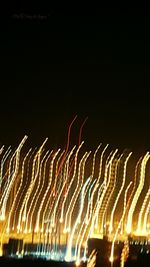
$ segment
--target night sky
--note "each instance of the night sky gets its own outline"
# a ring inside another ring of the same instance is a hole
[[[148,94],[150,87],[150,24],[149,9],[100,9],[90,12],[77,12],[72,9],[70,11],[47,8],[30,8],[12,7],[3,14],[0,47],[1,76],[0,81],[0,123],[0,144],[17,145],[26,133],[29,137],[29,144],[40,145],[46,137],[49,137],[49,146],[64,146],[66,142],[68,125],[77,113],[78,117],[72,129],[71,140],[73,144],[77,142],[80,126],[88,115],[88,119],[83,129],[82,137],[85,141],[87,148],[94,149],[100,142],[124,149],[126,147],[143,151],[150,149],[150,99]]]

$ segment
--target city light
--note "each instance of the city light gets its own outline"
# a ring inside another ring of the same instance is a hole
[[[75,261],[78,266],[82,260],[87,260],[87,247],[89,238],[95,237],[102,238],[105,236],[112,242],[111,253],[108,257],[113,267],[114,257],[114,247],[117,240],[123,240],[125,243],[128,239],[128,234],[148,237],[150,234],[149,222],[150,210],[150,190],[148,169],[150,156],[148,152],[141,156],[136,163],[133,164],[132,159],[134,152],[128,151],[119,151],[119,149],[112,150],[110,145],[103,145],[102,143],[93,151],[88,151],[84,148],[85,142],[79,140],[79,144],[70,148],[70,130],[75,118],[69,126],[67,144],[66,149],[54,149],[48,145],[48,138],[46,138],[40,147],[35,149],[31,148],[26,149],[27,136],[24,137],[16,149],[9,147],[2,146],[0,150],[0,234],[0,250],[3,255],[3,244],[7,243],[12,237],[23,241],[22,252],[17,251],[16,255],[28,255],[32,254],[52,259],[58,260]],[[128,245],[126,242],[121,255],[122,267],[128,254]],[[32,244],[33,249],[32,253],[28,244]]]

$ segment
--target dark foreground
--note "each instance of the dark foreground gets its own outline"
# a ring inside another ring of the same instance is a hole
[[[0,257],[0,266],[3,267],[8,266],[13,267],[13,266],[17,267],[21,267],[38,266],[44,267],[48,266],[59,267],[75,267],[75,265],[74,263],[58,262],[50,260],[50,261],[39,259],[17,259],[8,257]]]
[[[46,260],[29,258],[25,259],[18,259],[6,257],[0,257],[0,266],[3,267],[8,266],[13,267],[27,267],[31,266],[36,267],[36,266],[41,267],[51,266],[54,267],[74,267],[76,266],[74,262],[70,263],[64,262],[59,262],[50,260],[48,261]],[[150,257],[139,257],[138,260],[132,260],[129,258],[125,264],[124,267],[149,267],[150,265]],[[110,262],[102,262],[97,261],[95,267],[110,267]],[[120,262],[114,262],[113,267],[120,267]],[[89,265],[85,263],[81,263],[80,266],[81,267],[86,267]]]

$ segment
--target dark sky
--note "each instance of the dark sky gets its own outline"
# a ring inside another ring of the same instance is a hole
[[[5,11],[2,20],[0,51],[1,76],[0,81],[1,95],[0,100],[0,142],[7,145],[12,144],[16,145],[26,133],[29,137],[29,142],[36,145],[41,143],[45,137],[49,136],[49,143],[53,146],[65,145],[68,125],[77,113],[78,117],[73,127],[71,137],[72,143],[76,142],[80,126],[87,115],[88,119],[83,130],[83,137],[87,146],[93,149],[101,142],[109,143],[113,146],[123,148],[128,147],[132,149],[150,149],[150,100],[148,93],[150,86],[150,24],[149,9],[99,9],[91,12],[76,12],[73,8],[69,11],[65,10],[52,9],[48,7],[30,8],[12,6],[9,10]]]

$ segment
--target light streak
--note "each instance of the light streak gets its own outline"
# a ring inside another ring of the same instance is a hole
[[[54,178],[54,185],[52,191],[53,196],[55,196],[56,192],[56,185],[58,181],[58,176],[57,176],[59,165],[59,161],[60,163],[61,159],[65,152],[65,151],[64,149],[58,158],[57,162],[56,163],[55,173]]]
[[[147,203],[150,197],[150,186],[145,196],[140,212],[138,217],[138,221],[136,233],[140,235],[141,233],[146,234],[146,228],[144,223],[144,226],[142,230],[142,220],[144,215],[144,211],[145,213]]]
[[[91,151],[89,152],[87,154],[87,152],[84,154],[79,164],[78,175],[77,184],[73,195],[69,205],[68,210],[70,207],[69,217],[67,231],[70,231],[71,223],[71,219],[72,215],[77,199],[82,187],[84,176],[84,171],[85,163],[91,152]],[[82,162],[83,162],[83,166],[82,166]],[[82,167],[82,171],[81,169],[81,165]],[[81,177],[81,181],[80,179]]]
[[[23,184],[23,188],[18,200],[15,208],[14,215],[13,225],[12,227],[14,230],[16,221],[16,216],[18,215],[17,211],[19,206],[20,206],[21,199],[22,199],[24,195],[27,188],[27,186],[29,178],[29,165],[32,157],[35,151],[36,150],[33,150],[28,160],[27,167],[27,173],[26,175],[25,184]],[[28,156],[27,154],[23,161],[22,168],[22,177],[24,176],[25,168],[25,163]],[[29,151],[31,151],[33,149],[31,148]],[[27,152],[29,153],[31,152]]]
[[[44,200],[45,202],[46,195],[48,191],[51,184],[51,180],[49,181],[48,182],[48,186],[46,190],[46,192],[44,192],[44,196],[43,197],[41,196],[42,198],[39,208],[37,207],[38,208],[38,212],[36,220],[36,226],[34,231],[37,232],[39,231],[39,226],[41,211],[43,206]],[[46,165],[53,152],[53,149],[49,154],[46,160],[45,159],[44,168],[43,179],[41,180],[43,180],[41,188],[34,204],[34,207],[33,212],[35,212],[36,205],[39,199],[43,189],[45,181],[46,175]],[[43,222],[42,220],[42,225],[41,232],[43,232]],[[30,218],[30,229],[32,224],[31,220]],[[47,152],[44,157],[44,159],[46,158],[47,154]]]
[[[58,206],[60,199],[61,196],[65,187],[67,181],[68,175],[68,170],[70,157],[71,157],[74,151],[76,146],[74,146],[70,153],[69,153],[66,164],[66,171],[64,179],[65,179],[63,183],[63,185],[57,198],[57,200],[54,207],[52,217],[52,225],[55,225],[55,218],[56,210]]]
[[[149,157],[149,153],[146,153],[146,154],[143,159],[141,163],[140,175],[140,179],[139,184],[135,193],[131,204],[130,207],[128,214],[128,218],[127,223],[126,230],[128,234],[131,233],[132,229],[132,226],[133,214],[138,200],[144,185],[145,175],[146,164],[150,156]]]
[[[56,176],[58,176],[61,168],[62,168],[63,164],[67,154],[69,148],[70,136],[71,128],[73,124],[77,117],[77,115],[76,115],[70,124],[68,129],[68,133],[67,144],[65,152],[61,162],[59,166],[58,172],[57,172]]]
[[[16,151],[16,156],[15,169],[10,182],[8,185],[7,191],[5,197],[3,201],[2,210],[2,218],[5,218],[6,208],[7,203],[12,187],[14,182],[19,170],[19,166],[20,154],[22,148],[27,138],[27,136],[25,136],[20,143]],[[9,228],[7,228],[7,232],[9,232]]]
[[[80,128],[79,134],[78,147],[79,147],[81,143],[82,131],[83,127],[86,122],[88,118],[89,117],[86,117],[82,124]]]
[[[132,152],[130,153],[129,154],[125,160],[123,168],[123,178],[122,182],[121,187],[119,190],[119,193],[117,195],[112,211],[110,220],[109,233],[110,235],[113,230],[113,225],[114,213],[116,209],[118,202],[123,190],[125,185],[126,175],[127,163],[129,159],[132,154]],[[118,164],[121,159],[123,155],[123,153],[118,160]]]
[[[50,150],[48,150],[43,157],[40,163],[39,174],[38,184],[36,185],[36,189],[31,201],[29,210],[28,211],[27,217],[28,219],[28,214],[30,214],[30,218],[29,229],[32,229],[32,225],[33,215],[35,211],[36,205],[38,201],[44,185],[45,180],[43,179],[45,178],[44,173],[42,176],[42,169],[44,162],[45,161],[46,163],[49,157],[46,156],[48,155],[49,151]],[[31,209],[31,214],[30,212]],[[47,157],[47,159],[45,158]],[[46,159],[46,161],[44,160]]]
[[[8,157],[11,152],[11,146],[9,146],[7,150],[3,156],[1,161],[0,176],[0,188],[2,183],[3,177],[3,170],[4,164]],[[0,151],[1,151],[0,154],[2,153],[3,149],[4,146],[3,146]]]
[[[91,209],[90,216],[88,219],[88,223],[86,220],[86,216],[85,218],[86,224],[82,232],[81,238],[78,240],[77,238],[77,241],[79,241],[78,249],[75,250],[77,251],[76,254],[78,254],[74,256],[76,256],[78,263],[81,259],[81,247],[84,240],[85,235],[90,221],[92,216],[92,211]],[[100,184],[96,184],[96,188],[95,186],[91,196],[91,201],[89,202],[93,203],[93,201],[94,195],[99,185]],[[80,233],[78,234],[79,236],[80,238]],[[76,242],[76,248],[77,246],[78,242],[77,244]],[[92,208],[92,205],[91,206]],[[83,224],[82,225],[83,227]]]
[[[90,217],[91,217],[90,215],[92,214],[93,208],[93,201],[92,201],[94,197],[94,194],[96,190],[99,185],[98,183],[97,185],[96,180],[96,178],[91,185],[89,190],[88,197],[88,202],[87,206],[88,204],[87,208],[86,217],[86,221],[85,221],[87,225]],[[93,187],[95,183],[96,183],[96,187],[95,185],[94,190]],[[92,191],[92,195],[91,192],[91,190]],[[93,192],[92,190],[93,189]]]
[[[91,253],[87,262],[87,267],[95,267],[96,263],[96,258],[97,254],[96,250],[93,250]]]
[[[97,183],[99,183],[102,173],[102,167],[104,154],[106,150],[109,145],[108,143],[104,148],[101,154],[100,160],[99,173],[97,181]]]
[[[74,235],[78,224],[80,224],[81,220],[81,216],[83,211],[84,205],[85,194],[85,190],[88,185],[88,184],[90,181],[90,177],[89,177],[83,187],[81,193],[81,202],[77,218],[71,232],[67,246],[67,249],[65,259],[67,261],[71,261],[72,257],[72,244]],[[86,160],[89,155],[90,154],[86,155],[85,159],[83,160]]]
[[[0,205],[1,209],[0,207],[0,220],[3,220],[1,221],[5,220],[5,210],[3,206],[1,207],[1,203],[2,205],[4,202],[4,200],[6,196],[7,190],[8,190],[11,178],[14,172],[15,171],[11,171],[11,166],[14,158],[16,154],[16,150],[11,157],[10,160],[8,170],[8,178],[5,184],[4,192],[2,192],[2,196],[0,200]]]
[[[111,151],[108,156],[105,163],[104,178],[103,185],[102,190],[103,188],[103,193],[102,193],[99,206],[100,206],[103,200],[105,193],[106,189],[107,177],[109,164],[108,164],[112,154],[113,154],[113,151]],[[108,146],[108,144],[104,149],[101,155],[100,166],[99,174],[98,178],[97,183],[99,182],[101,177],[102,161],[104,153]],[[98,227],[98,223],[99,215],[97,211],[96,215],[97,214],[96,218],[95,229],[99,228]],[[98,203],[99,199],[99,195],[98,193],[97,200],[96,202]]]
[[[126,216],[127,217],[129,212],[130,204],[133,198],[134,194],[134,193],[136,190],[136,182],[138,175],[138,168],[140,163],[142,159],[142,158],[141,156],[136,164],[134,178],[132,191],[131,191],[128,202],[129,203],[128,208],[128,210],[126,207],[125,222],[125,224],[127,220]]]
[[[48,139],[46,139],[40,148],[38,152],[38,164],[37,171],[35,175],[35,177],[32,183],[31,188],[30,194],[28,200],[29,201],[32,190],[33,191],[35,184],[36,181],[39,175],[40,180],[39,178],[38,185],[34,194],[31,200],[26,216],[25,231],[29,231],[30,234],[31,230],[32,232],[31,225],[30,223],[29,230],[28,229],[28,219],[30,215],[30,212],[32,208],[32,206],[40,185],[41,174],[43,162],[45,158],[46,155],[47,157],[47,152],[46,154],[43,158],[40,164],[40,161],[42,153],[43,147],[45,144],[47,140]],[[27,208],[27,203],[26,206]]]
[[[79,146],[76,152],[75,157],[75,161],[74,159],[75,163],[73,175],[70,182],[68,187],[63,201],[62,204],[60,219],[60,223],[62,223],[64,219],[64,207],[68,196],[72,185],[75,178],[77,166],[77,159],[79,151],[81,148],[84,142],[82,142]],[[69,210],[67,214],[66,214],[65,229],[66,229],[67,220],[67,216],[69,212]]]
[[[29,242],[38,244],[36,255],[47,256],[52,258],[61,257],[67,260],[76,260],[76,266],[87,259],[88,238],[102,238],[105,234],[112,243],[112,253],[110,256],[112,266],[114,262],[114,248],[116,240],[127,240],[129,227],[131,233],[135,235],[144,235],[146,239],[150,232],[149,225],[150,205],[149,168],[149,161],[150,155],[148,152],[132,165],[131,153],[118,153],[117,149],[106,153],[108,145],[101,149],[102,144],[99,145],[93,153],[86,151],[81,151],[84,142],[81,142],[81,134],[84,123],[80,126],[79,141],[79,147],[74,146],[70,151],[70,133],[71,127],[76,118],[76,116],[69,126],[67,144],[65,150],[58,149],[56,152],[44,150],[44,146],[47,141],[47,138],[40,147],[34,150],[30,148],[26,152],[22,149],[27,137],[23,139],[17,148],[8,147],[5,152],[4,145],[0,150],[0,229],[0,251],[2,251],[3,244],[8,242],[8,238],[22,238],[24,243]],[[128,254],[128,243],[125,241],[121,257],[121,267],[123,267]],[[119,224],[118,222],[117,211],[123,199],[123,214],[119,216]],[[132,180],[126,189],[126,185],[131,180],[129,176],[134,170],[133,183],[130,195],[128,191],[131,186]],[[66,248],[66,255],[63,255],[64,245]],[[128,169],[128,164],[129,158],[131,165]],[[101,148],[100,156],[98,156],[98,152]],[[107,232],[107,226],[109,226],[109,232]],[[19,256],[19,251],[15,254]]]
[[[43,205],[49,191],[51,185],[53,173],[53,169],[54,161],[58,154],[60,150],[59,148],[56,153],[55,151],[55,153],[54,156],[53,156],[50,167],[49,182],[48,186],[42,200],[40,205],[39,208],[37,215],[36,221],[35,232],[38,232],[39,230],[39,225],[40,221],[41,211],[43,207]]]
[[[147,225],[148,216],[150,212],[150,199],[149,202],[146,208],[145,215],[144,213],[143,225],[141,233],[144,235],[146,234],[146,236],[148,232]],[[149,188],[148,193],[149,195],[149,192],[150,188]]]
[[[100,144],[97,148],[94,154],[93,159],[92,172],[91,176],[93,180],[95,168],[95,163],[96,155],[102,144]]]
[[[10,229],[10,225],[12,213],[14,209],[16,204],[17,198],[19,195],[20,194],[23,182],[24,171],[25,163],[26,160],[31,150],[31,148],[26,155],[23,161],[22,167],[22,171],[21,176],[19,188],[18,187],[17,192],[13,201],[11,208],[9,212],[8,219],[7,228]]]
[[[108,200],[109,200],[109,197],[112,187],[111,178],[112,163],[115,156],[118,151],[118,149],[116,149],[113,153],[111,157],[106,166],[105,178],[104,179],[105,187],[103,193],[102,192],[101,203],[99,217],[100,229],[100,233],[103,234],[103,215],[104,215]],[[107,182],[107,177],[108,169],[109,168],[108,180]]]
[[[127,204],[127,194],[130,187],[132,183],[132,180],[127,187],[125,191],[124,202],[124,206],[122,215],[120,220],[116,231],[112,242],[111,251],[110,257],[109,259],[111,263],[111,267],[113,267],[114,257],[114,247],[116,240],[118,234],[122,223],[124,218]]]
[[[87,228],[90,220],[89,213],[91,201],[92,196],[91,195],[91,190],[93,195],[94,195],[93,191],[92,190],[94,185],[96,181],[96,178],[91,185],[88,192],[88,202],[86,214],[84,218],[83,222],[78,233],[78,234],[75,246],[75,259],[76,257],[78,244],[82,234],[84,226],[85,227]],[[96,189],[95,190],[96,192]]]
[[[88,235],[87,236],[86,242],[85,242],[87,245],[88,238],[91,237],[91,239],[94,233],[94,228],[96,229],[98,228],[98,224],[97,220],[100,207],[101,203],[101,196],[103,192],[104,186],[104,182],[103,182],[100,187],[98,191],[98,195],[95,206],[94,205],[94,209],[90,210],[93,212],[91,214],[90,212],[91,223]]]
[[[39,171],[40,161],[41,154],[43,147],[47,141],[49,139],[47,138],[46,138],[41,146],[37,152],[34,157],[32,169],[31,180],[30,184],[27,191],[23,202],[19,213],[18,223],[17,228],[19,233],[21,229],[21,222],[24,222],[25,224],[24,234],[25,233],[27,233],[28,229],[27,230],[28,224],[27,211],[27,207],[30,196],[34,186],[36,180],[38,176]],[[37,169],[36,166],[36,160],[37,162]],[[23,217],[22,215],[23,212]]]
[[[124,245],[121,255],[120,263],[120,267],[124,267],[125,265],[125,261],[126,263],[129,253],[129,245],[127,241]]]

